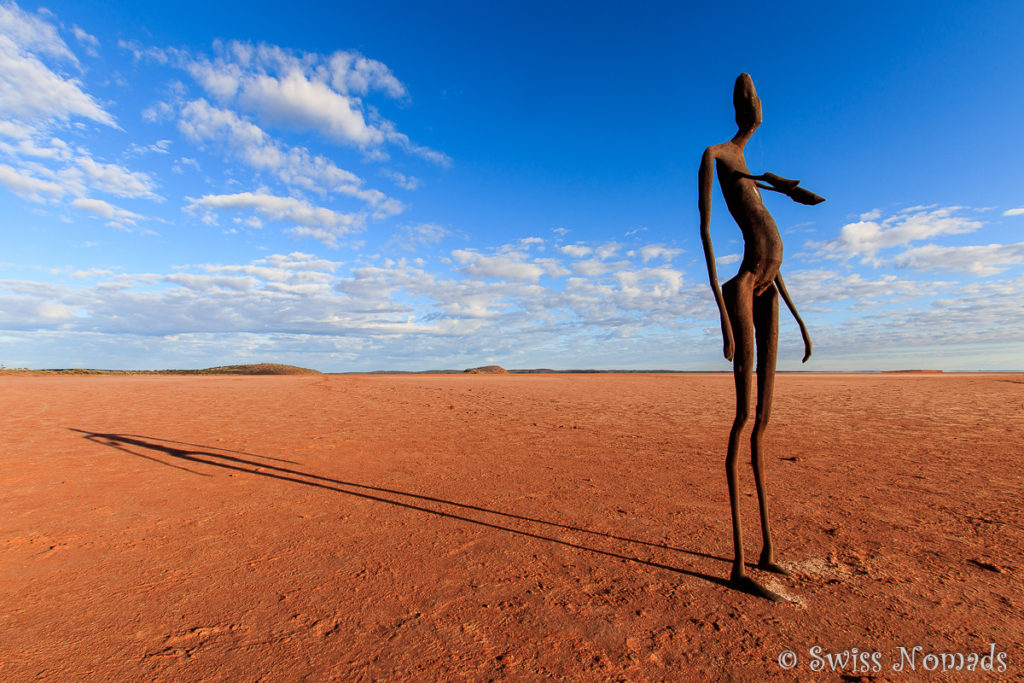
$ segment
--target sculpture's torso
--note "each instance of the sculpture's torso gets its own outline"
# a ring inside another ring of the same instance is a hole
[[[744,238],[744,253],[739,273],[748,272],[755,277],[754,292],[759,294],[770,286],[778,274],[783,259],[783,244],[776,224],[764,205],[758,188],[753,179],[745,178],[739,174],[750,174],[745,162],[742,149],[732,141],[715,146],[716,167],[721,189],[729,211],[740,228]]]

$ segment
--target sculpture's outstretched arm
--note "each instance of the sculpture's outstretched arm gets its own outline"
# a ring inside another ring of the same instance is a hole
[[[826,200],[822,197],[804,188],[799,187],[800,180],[789,180],[768,172],[760,175],[741,174],[742,177],[753,179],[759,188],[777,192],[787,195],[796,202],[807,205],[816,205]]]
[[[812,351],[812,344],[807,330],[790,297],[780,273],[776,276],[775,283],[778,290],[782,297],[798,324],[805,346],[805,354],[802,360],[804,363],[810,358]]]
[[[723,337],[723,354],[728,361],[733,359],[735,348],[731,324],[717,276],[714,253],[710,235],[710,213],[711,209],[714,174],[714,153],[712,148],[707,148],[702,157],[698,175],[700,226],[700,232],[710,283],[720,314]]]

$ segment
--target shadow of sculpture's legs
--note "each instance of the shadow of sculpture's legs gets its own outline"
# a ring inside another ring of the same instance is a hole
[[[753,297],[753,320],[755,331],[757,363],[757,401],[754,424],[751,435],[751,458],[759,505],[763,546],[758,565],[762,569],[783,574],[789,574],[775,563],[773,542],[771,534],[767,495],[767,484],[762,445],[764,434],[770,419],[775,377],[778,333],[778,293],[772,285],[761,295]]]

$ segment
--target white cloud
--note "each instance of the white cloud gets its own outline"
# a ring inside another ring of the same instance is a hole
[[[451,231],[439,225],[430,223],[423,223],[406,227],[403,231],[402,236],[398,241],[410,249],[415,245],[430,245],[438,243],[447,236],[451,235]]]
[[[199,163],[195,158],[187,157],[179,157],[172,166],[172,172],[179,174],[184,174],[186,166],[192,168],[197,172],[201,171],[201,167]]]
[[[167,64],[172,61],[172,58],[181,59],[185,55],[181,52],[172,48],[166,49],[154,47],[144,47],[137,41],[120,39],[118,42],[118,47],[132,52],[135,61],[149,60],[161,64]]]
[[[642,260],[645,264],[651,260],[658,258],[666,260],[670,260],[679,254],[684,253],[682,249],[669,248],[662,245],[653,244],[643,246],[638,250]]]
[[[0,164],[0,183],[19,196],[37,202],[43,202],[46,198],[55,199],[61,197],[65,192],[63,187],[57,183],[37,178],[22,170],[18,170],[4,164]]]
[[[25,178],[46,181],[58,187],[45,193],[55,198],[66,195],[82,197],[87,195],[89,188],[123,197],[143,197],[160,201],[161,197],[155,193],[156,183],[149,174],[130,170],[121,165],[98,161],[92,157],[88,150],[80,147],[74,148],[58,138],[50,137],[43,139],[39,135],[13,144],[0,140],[0,153],[8,155],[22,166],[16,169],[9,167],[6,175],[10,183],[17,183],[14,174]],[[36,193],[29,192],[31,199]]]
[[[604,274],[612,270],[612,266],[596,258],[580,260],[571,264],[572,269],[577,273],[589,277],[596,277]]]
[[[594,253],[597,258],[601,260],[606,260],[618,253],[622,246],[622,245],[612,241],[599,246],[594,249]]]
[[[584,258],[592,253],[592,248],[578,244],[574,244],[572,245],[564,245],[558,248],[560,252],[574,258]]]
[[[884,257],[879,254],[884,250],[943,235],[971,233],[982,227],[984,223],[963,216],[964,207],[943,207],[910,207],[880,222],[881,212],[877,210],[861,215],[861,221],[844,226],[838,239],[822,243],[808,242],[808,246],[817,250],[818,255],[835,258],[861,256],[861,263],[869,263],[877,267],[887,265],[905,269],[969,273],[978,276],[990,276],[1022,262],[1024,243],[953,246],[927,244],[907,249],[893,256]],[[1003,215],[1014,215],[1012,208]]]
[[[137,220],[146,219],[142,215],[117,207],[102,200],[91,198],[77,198],[70,203],[73,207],[82,211],[104,218],[108,219],[108,224],[117,227],[123,227],[127,225],[136,225]]]
[[[251,290],[259,284],[258,279],[251,277],[223,276],[213,276],[185,273],[175,273],[163,277],[165,281],[181,285],[188,289],[200,292],[208,292],[212,290],[227,290],[239,292],[245,292]]]
[[[391,98],[402,98],[408,95],[406,87],[397,79],[386,65],[376,60],[369,59],[355,52],[337,51],[326,60],[331,73],[331,83],[337,91],[365,95],[374,90],[386,92]]]
[[[20,49],[67,61],[77,66],[77,60],[60,37],[55,26],[37,15],[30,14],[22,10],[14,3],[0,5],[0,35]]]
[[[74,24],[72,31],[76,38],[84,47],[90,56],[99,56],[97,51],[100,45],[99,40],[94,36],[90,34],[78,26]]]
[[[894,259],[894,263],[899,267],[921,270],[964,272],[979,276],[988,276],[1002,272],[1012,265],[1024,264],[1024,242],[1013,244],[997,244],[950,247],[927,245],[905,251]]]
[[[538,258],[534,260],[535,264],[542,268],[547,276],[553,278],[557,278],[571,274],[571,271],[560,264],[556,259],[550,258]]]
[[[545,239],[538,237],[527,237],[519,240],[515,243],[517,247],[528,249],[535,246],[540,248],[542,252]]]
[[[203,143],[210,142],[222,144],[236,156],[254,169],[273,173],[289,187],[321,193],[337,193],[353,197],[365,202],[376,209],[375,217],[384,218],[401,212],[405,208],[400,202],[375,189],[362,188],[363,180],[353,173],[342,169],[321,155],[312,156],[306,148],[285,146],[275,140],[259,127],[232,111],[212,106],[203,98],[185,104],[179,122],[179,129],[192,141]]]
[[[141,116],[144,121],[151,123],[157,123],[169,120],[173,117],[175,109],[170,102],[159,101],[149,106],[142,110]]]
[[[218,67],[207,61],[199,61],[189,64],[189,71],[206,92],[218,100],[226,102],[234,98],[239,89],[242,73],[241,69],[238,65],[221,63]]]
[[[178,52],[173,55],[209,95],[224,106],[235,105],[253,113],[265,124],[292,129],[316,132],[337,143],[355,146],[374,158],[384,158],[383,145],[389,143],[445,167],[451,160],[442,153],[414,143],[391,122],[381,117],[363,102],[363,97],[378,91],[392,98],[407,98],[407,90],[385,64],[353,52],[338,51],[329,56],[307,53],[294,53],[273,45],[233,42],[214,44],[215,58],[192,58]]]
[[[880,213],[876,210],[861,216],[861,220],[843,226],[837,239],[826,242],[808,242],[808,246],[816,250],[819,255],[829,258],[842,258],[861,257],[861,262],[879,264],[878,251],[941,235],[970,233],[979,229],[984,223],[957,214],[963,207],[932,208],[928,207],[913,207],[879,222]]]
[[[387,141],[397,145],[406,151],[445,168],[451,167],[451,158],[445,154],[421,145],[413,143],[405,134],[398,132],[395,128],[393,123],[389,121],[380,121],[379,126],[384,136]]]
[[[238,98],[242,104],[259,112],[260,116],[272,122],[303,130],[318,131],[336,142],[353,143],[361,147],[378,145],[385,140],[382,131],[367,124],[362,113],[354,107],[352,100],[333,90],[324,82],[309,79],[301,72],[293,71],[277,77],[262,74],[245,81]]]
[[[65,124],[73,118],[84,118],[113,127],[117,127],[113,117],[98,104],[95,99],[83,91],[78,79],[61,76],[44,64],[43,58],[49,58],[78,67],[77,59],[59,36],[55,27],[37,15],[31,15],[12,5],[0,5],[0,117],[16,121],[33,130],[40,130],[55,122]]]
[[[1019,307],[1020,292],[1024,285],[1024,276],[1005,280],[975,280],[962,285],[954,283],[919,283],[922,287],[928,285],[938,297],[931,296],[914,303],[904,301],[900,306],[879,308],[866,315],[851,315],[840,321],[826,324],[809,321],[816,348],[815,357],[837,369],[856,367],[868,369],[921,367],[922,359],[929,359],[930,367],[966,370],[1016,368],[1019,364],[1021,345],[1018,340],[1024,338],[1024,317],[1006,315],[1008,311]],[[795,303],[800,306],[801,300],[794,292]]]
[[[206,195],[198,199],[189,198],[189,204],[185,209],[194,212],[201,209],[208,210],[250,210],[258,213],[268,220],[294,223],[298,225],[291,230],[294,235],[312,237],[332,247],[337,247],[337,238],[361,227],[362,219],[359,215],[341,213],[328,208],[315,206],[306,201],[290,197],[283,197],[260,193],[243,192],[229,195]]]
[[[87,270],[78,270],[70,273],[70,277],[77,280],[90,279],[113,275],[112,270],[92,268]]]
[[[681,271],[669,268],[646,268],[633,271],[620,271],[615,274],[615,278],[619,281],[622,293],[629,297],[636,297],[642,295],[647,295],[657,298],[663,298],[675,296],[680,292],[683,282],[683,275]],[[642,287],[641,284],[646,284],[647,288]]]
[[[385,169],[386,170],[382,170],[382,174],[392,180],[395,184],[404,189],[412,191],[416,190],[420,187],[420,182],[418,178],[404,175],[404,174],[394,171]]]
[[[520,253],[512,252],[490,256],[486,256],[475,251],[463,250],[454,250],[451,255],[458,263],[463,265],[463,271],[472,277],[480,278],[503,279],[537,283],[542,275],[546,274],[546,269],[538,264],[524,261],[525,255]]]
[[[1003,212],[1002,216],[1013,216],[1024,215],[1024,207],[1020,207],[1022,208],[1017,208],[1009,209]]]
[[[130,155],[141,155],[149,153],[164,154],[168,154],[172,141],[167,139],[163,139],[147,145],[135,143],[130,143],[127,152]]]
[[[65,73],[62,69],[81,70],[78,60],[61,38],[49,13],[28,14],[13,4],[0,4],[0,153],[11,160],[11,164],[0,164],[0,182],[17,194],[31,201],[57,200],[67,196],[85,199],[93,190],[121,197],[142,197],[159,201],[163,199],[156,193],[157,183],[149,174],[131,170],[119,164],[101,161],[83,146],[70,144],[56,136],[58,128],[86,130],[81,119],[117,128],[114,118],[85,90],[80,80]],[[97,39],[75,25],[71,30],[81,44],[91,52],[100,44]],[[112,218],[121,228],[130,217],[122,213],[119,218]],[[158,149],[168,141],[160,141],[152,149]]]
[[[104,192],[122,197],[143,197],[151,199],[162,199],[154,191],[156,187],[156,183],[147,173],[131,171],[121,165],[99,162],[86,154],[80,154],[75,160],[79,170],[89,185]],[[66,175],[76,178],[79,174],[69,170]]]
[[[289,254],[275,254],[247,265],[206,265],[201,267],[205,272],[222,273],[242,273],[273,282],[283,282],[295,284],[301,284],[313,282],[325,282],[331,280],[331,274],[342,264],[330,260],[319,258],[314,255],[297,251]]]
[[[689,282],[681,271],[666,267],[637,267],[640,261],[616,263],[614,270],[598,278],[571,277],[549,288],[518,266],[558,266],[556,259],[530,260],[527,254],[499,250],[486,255],[467,250],[452,253],[455,272],[448,275],[424,270],[422,262],[402,259],[357,267],[303,253],[279,254],[245,264],[212,264],[181,267],[169,275],[115,275],[84,271],[76,286],[0,280],[0,327],[7,336],[30,335],[33,350],[59,335],[74,335],[75,344],[63,346],[76,352],[86,345],[145,348],[144,357],[168,358],[167,353],[187,353],[193,360],[230,349],[231,356],[208,365],[242,362],[243,347],[259,357],[294,358],[323,369],[355,369],[464,367],[480,358],[493,358],[510,367],[578,367],[579,357],[597,367],[703,367],[717,360],[718,341],[704,336],[705,327],[718,336],[714,307],[704,282]],[[926,345],[1003,343],[1024,334],[1024,323],[1005,314],[1017,305],[1024,278],[959,284],[909,280],[888,276],[871,279],[825,271],[797,271],[786,274],[791,293],[808,322],[820,357],[842,367],[852,353],[872,352],[869,366],[878,367]],[[808,315],[818,303],[832,304],[844,299],[875,302],[872,314],[825,318]],[[799,336],[788,321],[780,359],[799,363]],[[469,265],[480,265],[479,278],[466,272]],[[900,307],[881,305],[902,300]]]
[[[938,294],[954,287],[956,283],[932,280],[920,281],[901,278],[893,274],[886,274],[874,279],[866,278],[859,274],[847,274],[825,269],[797,270],[785,274],[787,288],[799,310],[804,306],[815,306],[822,310],[828,310],[842,302],[852,302],[852,308],[872,308],[885,304],[902,303]]]

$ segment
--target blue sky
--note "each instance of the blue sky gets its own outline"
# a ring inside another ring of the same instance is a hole
[[[732,85],[739,72],[751,73],[764,107],[764,123],[746,148],[750,169],[796,178],[829,201],[810,208],[776,195],[764,197],[786,242],[783,274],[816,345],[813,359],[802,367],[800,333],[782,310],[779,368],[815,370],[899,369],[1020,370],[1024,349],[1020,291],[1024,288],[1024,141],[1019,122],[1024,106],[1024,3],[896,3],[566,3],[226,3],[0,2],[0,361],[9,367],[167,368],[275,360],[326,370],[461,368],[492,362],[511,367],[728,370],[698,234],[696,173],[702,150],[733,136]],[[722,282],[735,274],[742,243],[716,189],[711,229]]]

